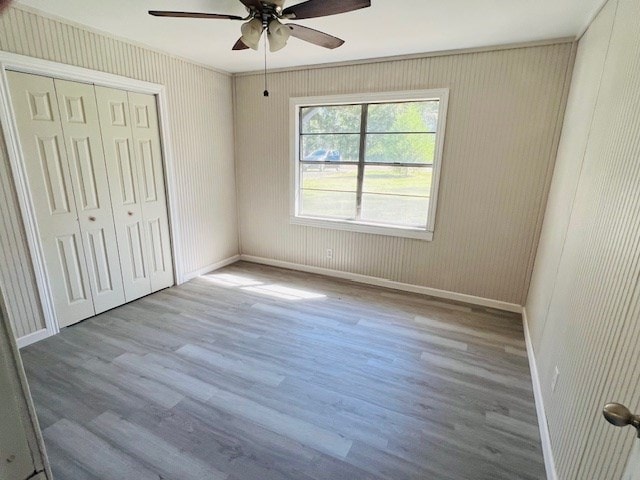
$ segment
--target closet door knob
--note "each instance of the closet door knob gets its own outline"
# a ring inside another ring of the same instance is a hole
[[[133,212],[130,211],[126,212],[128,213],[128,216],[133,216]]]
[[[93,222],[96,221],[96,217],[92,216],[90,216],[89,219],[89,221]]]

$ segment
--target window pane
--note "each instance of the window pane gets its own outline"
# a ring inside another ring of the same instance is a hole
[[[413,163],[432,164],[435,157],[435,146],[436,134],[372,134],[367,134],[365,162],[390,163]]]
[[[357,175],[358,167],[347,165],[312,165],[302,164],[301,169],[301,205],[300,214],[309,216],[342,219],[354,219],[356,210]]]
[[[359,133],[361,121],[361,105],[344,105],[340,106],[330,106],[308,107],[301,108],[301,133],[305,134],[310,133]]]
[[[374,166],[366,165],[364,174],[363,193],[398,195],[429,197],[430,195],[433,168],[429,167],[406,167]]]
[[[330,192],[318,190],[301,190],[301,197],[300,214],[304,216],[348,220],[354,220],[356,212],[356,193],[340,192]]]
[[[357,190],[357,166],[345,165],[324,165],[302,164],[301,169],[301,188],[309,190],[341,191],[355,193]]]
[[[360,135],[346,134],[329,134],[327,135],[308,135],[302,136],[301,155],[301,160],[306,161],[319,161],[317,162],[331,161],[358,162],[360,142]]]
[[[361,220],[367,222],[377,223],[402,226],[425,227],[427,222],[429,203],[429,199],[424,197],[398,196],[390,195],[368,194],[363,194],[362,203]]]
[[[375,104],[369,105],[367,123],[367,132],[436,132],[438,119],[439,100],[431,100],[433,101]]]

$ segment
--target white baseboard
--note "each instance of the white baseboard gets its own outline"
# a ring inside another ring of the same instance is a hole
[[[515,304],[459,293],[403,283],[381,278],[318,267],[265,258],[241,254],[240,260],[277,267],[322,275],[354,281],[355,282],[378,286],[403,291],[415,293],[487,307],[510,312],[522,313],[522,306]]]
[[[234,255],[234,256],[212,264],[208,265],[197,270],[189,273],[183,274],[181,283],[185,283],[192,279],[210,272],[224,267],[234,263],[240,260],[241,256],[239,255]]]
[[[51,335],[48,330],[44,329],[25,335],[19,338],[17,338],[16,342],[19,348],[22,348],[39,341],[49,337]]]
[[[548,480],[558,480],[555,464],[546,414],[538,369],[529,329],[526,308],[523,307],[522,312],[526,346],[530,368],[540,434],[546,472]]]

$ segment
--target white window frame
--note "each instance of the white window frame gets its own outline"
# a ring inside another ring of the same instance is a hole
[[[412,91],[302,97],[290,98],[290,167],[290,183],[291,187],[290,204],[290,224],[349,231],[433,241],[441,167],[444,145],[447,112],[448,108],[449,88],[442,89],[416,90]],[[300,156],[300,108],[312,106],[326,106],[416,101],[427,101],[429,100],[439,100],[439,109],[435,150],[429,206],[426,228],[381,225],[359,221],[302,216],[299,212],[300,178],[299,160]]]

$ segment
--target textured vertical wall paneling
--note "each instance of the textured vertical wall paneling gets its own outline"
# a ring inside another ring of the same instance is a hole
[[[272,98],[261,99],[262,80],[259,75],[236,76],[236,122],[240,127],[236,135],[237,169],[242,253],[350,272],[520,304],[525,297],[556,149],[566,94],[565,84],[572,65],[572,44],[566,43],[545,46],[273,73],[270,77]],[[291,225],[289,221],[290,175],[288,98],[297,96],[437,88],[450,87],[450,102],[434,242],[428,242]],[[327,247],[334,250],[334,260],[327,260],[325,253]]]
[[[568,108],[555,178],[548,209],[545,230],[555,230],[543,236],[527,308],[538,343],[536,349],[555,459],[560,479],[620,479],[634,440],[633,432],[610,427],[601,417],[601,408],[607,401],[620,401],[636,412],[640,407],[640,283],[640,162],[640,25],[640,0],[610,0],[581,41],[573,82],[574,91]],[[550,391],[551,378],[556,364],[561,372],[556,391]]]
[[[539,247],[526,306],[534,348],[538,351],[560,259],[568,226],[591,126],[613,24],[617,1],[607,3],[605,8],[582,38],[579,44],[558,154],[547,206]]]
[[[184,273],[196,271],[238,253],[233,133],[232,77],[181,60],[19,8],[11,8],[0,17],[0,50],[51,60],[165,85],[167,90],[177,185],[177,205],[182,229],[179,234]],[[13,328],[21,336],[42,327],[42,316],[34,302],[37,294],[28,261],[24,261],[24,235],[14,194],[11,190],[6,155],[2,154],[3,169],[0,196],[9,200],[1,208],[6,211],[0,226],[1,249],[6,258],[16,258],[16,265],[3,261],[0,267],[0,274],[6,289],[12,277],[9,308],[16,323]]]
[[[9,168],[6,149],[3,142],[2,134],[0,132],[0,281],[5,298],[7,310],[14,334],[19,337],[44,329],[45,327],[39,299],[35,285],[27,243],[21,233],[22,220],[18,210],[13,207],[18,203]]]
[[[290,179],[289,163],[275,162],[274,158],[288,158],[290,145],[278,136],[273,136],[273,128],[277,123],[281,130],[289,131],[288,110],[288,93],[280,75],[269,75],[270,98],[263,97],[264,84],[261,76],[246,77],[250,82],[248,88],[239,89],[236,82],[236,123],[238,127],[236,134],[236,147],[237,157],[245,158],[246,162],[236,162],[237,177],[246,179],[251,186],[251,192],[244,191],[238,184],[238,200],[241,225],[252,225],[251,229],[246,228],[240,231],[243,252],[259,256],[303,264],[306,241],[305,232],[300,229],[288,230],[289,206],[288,197],[270,195],[273,188],[282,188],[280,179]],[[293,88],[302,83],[307,76],[302,71],[292,78]],[[251,110],[252,118],[248,121],[237,113]]]
[[[570,315],[565,319],[581,332],[572,338],[576,357],[582,367],[575,375],[576,386],[572,383],[566,387],[572,394],[576,410],[582,413],[590,427],[579,462],[570,456],[563,460],[569,474],[579,478],[619,478],[632,439],[619,431],[613,431],[599,418],[599,409],[609,399],[625,402],[633,408],[637,407],[640,390],[638,382],[633,382],[637,366],[638,344],[628,342],[637,338],[640,321],[635,308],[640,254],[638,239],[640,207],[639,191],[640,77],[640,30],[636,21],[640,12],[640,2],[634,0],[619,2],[597,106],[595,120],[588,147],[580,188],[574,211],[575,222],[588,233],[577,246],[582,261],[589,266],[569,294],[575,294],[576,302],[571,305]],[[567,438],[573,429],[562,424]],[[590,308],[582,312],[577,310],[582,304]],[[568,242],[574,232],[570,227]],[[551,310],[548,322],[554,320]]]

